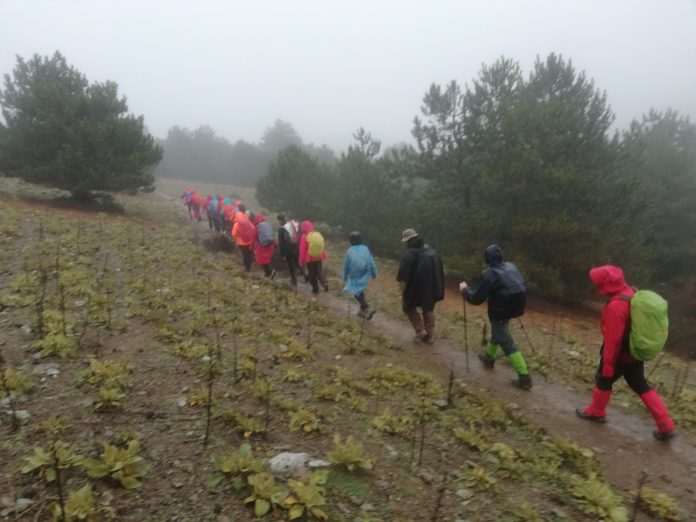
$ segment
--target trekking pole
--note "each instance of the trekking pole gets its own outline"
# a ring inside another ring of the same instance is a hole
[[[522,330],[526,339],[532,350],[532,353],[536,355],[536,351],[534,346],[531,340],[523,323],[519,317],[518,319],[519,323]]]
[[[647,373],[646,380],[650,378],[660,364],[665,354],[664,350],[658,358],[648,374]]]
[[[466,370],[468,374],[470,371],[469,353],[468,336],[468,326],[466,308],[466,299],[463,299],[463,310],[464,332],[464,339],[466,362]]]

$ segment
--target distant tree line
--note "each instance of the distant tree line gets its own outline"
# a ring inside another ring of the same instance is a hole
[[[207,125],[191,130],[175,126],[169,130],[167,137],[159,142],[164,152],[163,158],[155,171],[155,176],[189,180],[221,182],[244,186],[253,186],[267,172],[270,162],[280,150],[291,145],[299,147],[306,151],[320,162],[332,164],[336,161],[335,153],[325,145],[319,147],[312,144],[304,144],[302,138],[290,123],[282,120],[276,120],[273,125],[267,128],[258,144],[240,140],[233,144],[223,137],[216,135],[215,131]]]
[[[537,62],[526,77],[517,62],[504,58],[483,67],[471,84],[462,88],[457,82],[431,86],[424,96],[420,116],[415,118],[412,132],[417,144],[380,153],[380,142],[362,128],[354,134],[355,141],[334,165],[323,164],[295,145],[280,151],[258,184],[257,198],[267,207],[340,226],[346,232],[358,228],[371,246],[382,253],[398,254],[401,230],[413,226],[439,249],[449,269],[471,278],[481,270],[485,245],[496,242],[521,266],[537,295],[578,300],[592,291],[587,275],[589,267],[610,262],[622,266],[633,285],[650,286],[665,295],[672,304],[675,341],[690,342],[696,329],[689,317],[696,294],[696,279],[692,266],[696,250],[696,126],[673,111],[648,113],[623,132],[611,131],[614,115],[605,96],[585,74],[576,72],[571,62],[553,53]]]

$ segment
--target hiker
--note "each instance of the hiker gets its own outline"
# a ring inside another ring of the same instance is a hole
[[[405,244],[406,250],[401,257],[397,278],[400,285],[402,304],[402,309],[409,319],[414,329],[417,341],[433,344],[435,335],[435,316],[434,312],[435,304],[444,299],[444,274],[442,262],[437,252],[430,246],[425,243],[423,238],[413,229],[405,229],[402,234],[401,242]],[[422,308],[422,318],[418,311],[417,307]]]
[[[247,272],[251,270],[254,254],[252,250],[256,233],[255,226],[249,219],[245,212],[244,205],[240,205],[239,211],[235,217],[235,221],[230,235],[236,239],[236,244],[242,255],[243,264]]]
[[[493,244],[486,248],[484,255],[485,262],[488,266],[481,274],[480,281],[472,289],[464,280],[459,287],[462,295],[470,304],[479,305],[488,299],[488,315],[491,326],[491,343],[484,352],[479,354],[479,358],[486,368],[493,369],[498,355],[501,349],[517,373],[518,378],[511,383],[522,390],[532,389],[532,382],[525,359],[512,338],[509,327],[509,320],[523,315],[526,304],[526,288],[523,276],[514,264],[503,260],[503,254],[500,246]]]
[[[209,208],[213,198],[212,194],[208,194],[205,200],[203,208],[209,225],[209,229],[212,230],[213,226],[212,225],[212,218],[209,212]]]
[[[209,225],[209,228],[218,232],[220,231],[219,222],[217,218],[217,209],[219,200],[217,196],[212,196],[207,208],[207,213]]]
[[[276,216],[281,228],[278,231],[278,246],[280,254],[286,260],[291,280],[293,287],[297,287],[297,274],[298,270],[304,276],[304,272],[301,268],[299,262],[299,250],[298,245],[300,232],[297,223],[293,220],[287,221],[283,213]]]
[[[254,246],[255,256],[255,262],[264,269],[264,275],[272,279],[275,275],[275,270],[272,269],[271,265],[273,254],[276,248],[276,244],[274,240],[274,231],[272,225],[265,220],[265,216],[259,212],[254,218],[253,222],[256,227],[256,234]]]
[[[351,292],[360,305],[360,309],[357,316],[369,320],[374,316],[375,310],[368,305],[364,293],[368,285],[369,278],[376,279],[377,275],[377,269],[374,259],[367,246],[362,244],[362,237],[359,231],[354,231],[349,234],[349,239],[351,246],[347,251],[344,259],[342,280],[346,283],[343,291]]]
[[[320,233],[314,230],[313,224],[306,220],[301,223],[301,234],[299,246],[299,260],[301,268],[306,265],[309,281],[312,287],[312,293],[316,294],[319,293],[319,282],[327,293],[329,288],[323,272],[323,262],[327,257],[323,237]]]
[[[185,187],[184,191],[180,197],[180,199],[183,199],[189,215],[189,219],[193,219],[191,204],[191,197],[193,193],[193,189],[189,187]]]
[[[652,433],[657,440],[668,440],[676,435],[675,425],[657,391],[647,383],[644,372],[644,362],[633,358],[629,349],[630,315],[631,299],[635,292],[625,281],[623,272],[618,266],[604,265],[590,270],[589,275],[599,294],[608,296],[608,301],[604,307],[600,325],[603,341],[600,351],[600,361],[595,376],[595,384],[590,405],[584,409],[576,409],[577,416],[583,419],[602,423],[606,422],[606,407],[611,397],[613,384],[622,376],[628,385],[640,398],[650,412],[657,426],[657,430]]]
[[[199,222],[201,222],[201,207],[203,207],[206,201],[199,195],[194,190],[191,194],[189,201],[189,210],[193,212],[193,218]]]

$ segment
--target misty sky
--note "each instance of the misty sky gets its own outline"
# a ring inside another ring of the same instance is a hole
[[[432,82],[445,83],[452,79],[466,84],[478,73],[481,63],[491,63],[502,54],[519,60],[527,73],[536,56],[559,51],[607,92],[620,129],[652,107],[661,110],[671,107],[696,120],[696,0],[478,0],[474,1],[298,0],[271,1],[81,0],[0,0],[0,73],[12,72],[16,55],[51,54],[58,49],[91,80],[115,80],[128,99],[131,112],[144,115],[150,131],[162,138],[173,124],[193,128],[207,123],[228,139],[255,141],[277,117],[292,122],[305,141],[345,149],[355,128],[363,126],[388,145],[403,141],[411,142],[412,118],[419,113],[422,96]]]

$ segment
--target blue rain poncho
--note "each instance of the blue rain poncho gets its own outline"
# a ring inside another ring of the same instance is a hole
[[[343,279],[346,283],[343,290],[351,293],[356,296],[364,292],[368,285],[368,281],[370,277],[374,279],[377,277],[377,269],[374,259],[369,250],[365,245],[353,245],[347,251],[344,259],[343,272]]]

